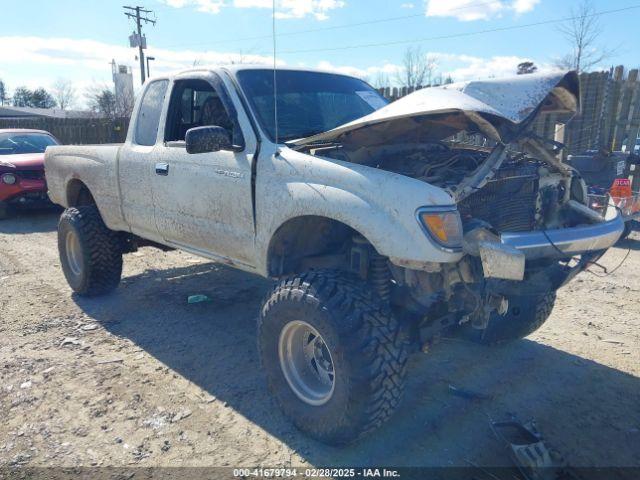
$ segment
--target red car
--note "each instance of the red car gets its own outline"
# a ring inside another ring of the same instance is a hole
[[[47,192],[44,171],[44,152],[47,146],[59,144],[58,140],[48,132],[39,130],[17,129],[0,129],[0,219],[7,217],[14,208],[45,206],[51,205]]]

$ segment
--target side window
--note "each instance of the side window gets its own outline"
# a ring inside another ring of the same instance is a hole
[[[203,80],[187,80],[175,82],[169,107],[165,132],[165,141],[169,142],[184,141],[187,129],[202,126],[219,126],[228,130],[230,135],[234,135],[234,125],[218,94],[210,84]]]
[[[146,89],[136,121],[135,139],[135,143],[139,145],[151,146],[155,144],[157,136],[159,124],[163,103],[168,85],[168,80],[160,80],[154,82]]]

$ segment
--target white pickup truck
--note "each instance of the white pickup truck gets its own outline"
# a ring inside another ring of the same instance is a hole
[[[589,209],[585,185],[577,173],[557,159],[557,152],[529,131],[534,117],[546,111],[573,113],[580,107],[577,74],[525,75],[513,79],[462,83],[420,90],[390,104],[363,80],[325,72],[245,66],[199,69],[147,81],[138,99],[124,145],[48,147],[45,164],[50,199],[66,208],[59,222],[58,238],[62,269],[72,289],[80,295],[102,295],[117,287],[121,276],[123,255],[145,245],[180,249],[279,281],[261,308],[258,321],[259,351],[270,388],[283,410],[299,428],[325,443],[344,444],[356,439],[388,419],[400,402],[408,354],[425,348],[445,332],[489,344],[522,338],[538,328],[550,315],[557,290],[614,244],[624,229],[615,210],[606,219]]]

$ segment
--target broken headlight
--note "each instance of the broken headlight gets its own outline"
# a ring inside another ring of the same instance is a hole
[[[445,249],[457,251],[462,248],[463,229],[461,219],[459,213],[455,207],[421,207],[416,213],[419,222],[431,239],[439,246]]]

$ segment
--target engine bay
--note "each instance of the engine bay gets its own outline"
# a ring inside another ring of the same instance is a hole
[[[572,199],[584,204],[585,199],[577,177],[549,162],[535,157],[529,153],[512,147],[498,166],[491,170],[480,186],[474,188],[470,194],[461,197],[457,206],[464,224],[480,220],[497,232],[517,232],[574,226],[586,220],[566,205]],[[411,144],[358,147],[341,144],[308,149],[310,154],[332,159],[365,165],[407,176],[440,187],[453,194],[464,180],[478,172],[491,156],[493,148],[441,141],[434,141],[418,144]]]

